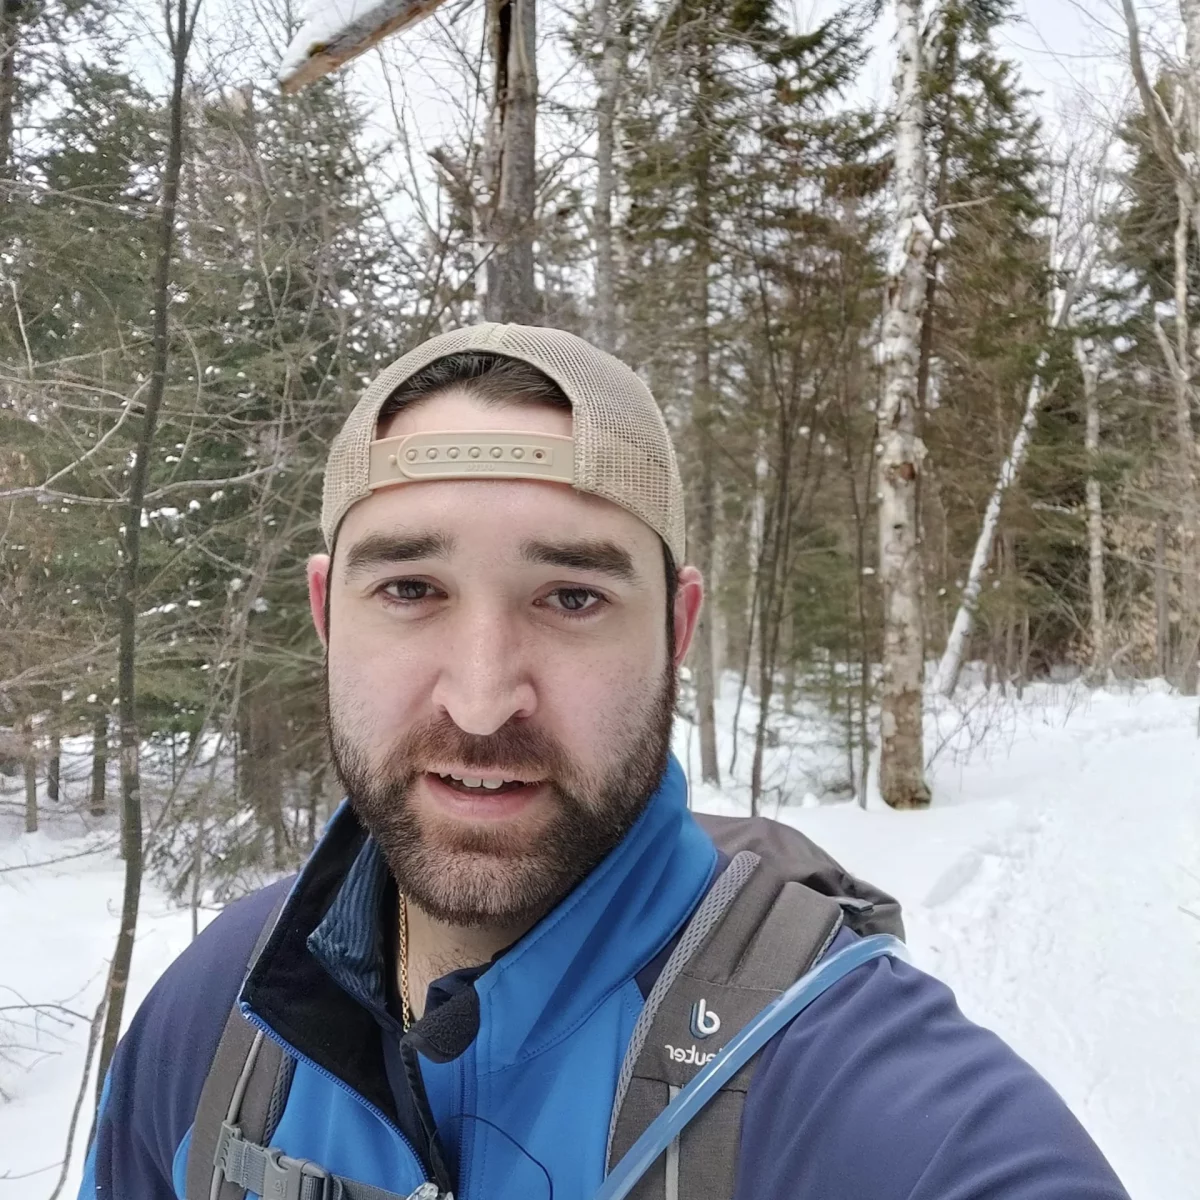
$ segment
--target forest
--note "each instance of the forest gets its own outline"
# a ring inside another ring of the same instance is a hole
[[[102,0],[0,0],[0,768],[15,786],[0,799],[31,831],[60,796],[97,821],[119,818],[133,917],[143,868],[194,910],[302,862],[340,796],[325,753],[323,663],[302,587],[305,558],[322,547],[318,519],[326,448],[363,387],[384,365],[436,332],[486,318],[561,326],[613,351],[647,380],[677,441],[689,498],[689,556],[708,579],[708,604],[679,703],[699,733],[703,779],[718,786],[738,765],[720,754],[715,698],[724,686],[753,699],[753,731],[731,747],[749,765],[751,806],[799,799],[773,790],[762,764],[802,704],[827,712],[845,765],[823,798],[865,801],[872,785],[898,808],[938,803],[924,780],[923,695],[952,696],[967,665],[993,690],[1018,692],[1040,679],[1161,680],[1195,696],[1200,655],[1200,469],[1196,437],[1200,280],[1200,4],[1182,0],[1151,41],[1131,0],[1115,4],[1129,88],[1120,111],[1087,106],[1051,131],[999,35],[1016,19],[1012,0],[847,0],[807,24],[779,0],[448,3],[346,68],[284,91],[275,75],[306,14],[286,0],[169,0],[138,7]],[[898,86],[881,104],[860,85],[884,27]],[[88,747],[88,773],[65,779],[63,744]]]

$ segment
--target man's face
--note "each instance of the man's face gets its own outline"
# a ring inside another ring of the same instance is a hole
[[[387,487],[351,508],[340,528],[334,564],[317,555],[309,565],[310,601],[327,646],[328,717],[335,764],[352,803],[381,846],[404,893],[436,919],[463,925],[525,923],[544,912],[613,848],[639,815],[665,769],[675,694],[675,668],[688,647],[700,602],[699,576],[685,567],[675,602],[675,645],[668,647],[663,549],[655,533],[620,507],[557,484],[503,480],[451,480]],[[399,413],[379,436],[454,429],[516,429],[570,435],[571,414],[542,406],[483,407],[455,389]]]

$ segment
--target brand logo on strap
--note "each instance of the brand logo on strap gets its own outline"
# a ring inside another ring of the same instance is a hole
[[[690,1028],[693,1036],[699,1039],[704,1039],[718,1033],[721,1027],[720,1017],[713,1011],[708,1008],[705,999],[701,998],[692,1006],[691,1013]]]
[[[676,1062],[691,1065],[696,1065],[700,1066],[712,1061],[716,1057],[715,1053],[705,1053],[693,1044],[690,1048],[677,1047],[667,1044],[664,1048],[669,1058]]]

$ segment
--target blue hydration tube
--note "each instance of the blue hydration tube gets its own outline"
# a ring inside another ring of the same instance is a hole
[[[648,1127],[604,1181],[592,1200],[623,1200],[660,1155],[721,1088],[761,1047],[816,999],[855,968],[884,955],[909,961],[909,954],[902,941],[890,935],[873,935],[862,939],[823,960],[769,1004],[733,1037],[714,1059],[704,1066]]]

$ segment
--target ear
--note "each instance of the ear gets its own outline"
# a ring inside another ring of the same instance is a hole
[[[674,605],[674,621],[675,641],[673,656],[676,667],[681,665],[688,652],[694,636],[704,597],[703,580],[698,568],[685,565],[679,573]]]
[[[328,554],[317,554],[310,557],[306,569],[311,616],[315,630],[323,645],[328,646],[328,634],[325,618],[331,560]]]

